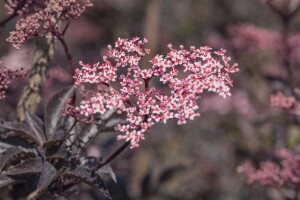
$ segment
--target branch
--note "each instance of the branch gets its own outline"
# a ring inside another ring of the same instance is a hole
[[[95,171],[99,169],[110,162],[111,161],[115,158],[121,153],[129,146],[131,141],[130,140],[126,142],[115,151],[107,158],[92,170]]]
[[[56,33],[54,33],[54,34],[61,43],[65,52],[65,54],[66,54],[69,65],[69,68],[71,72],[72,78],[73,80],[73,76],[75,75],[75,69],[73,59],[71,55],[70,50],[67,44],[64,39],[60,34]]]

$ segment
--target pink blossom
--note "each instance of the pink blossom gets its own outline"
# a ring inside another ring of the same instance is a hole
[[[231,37],[231,41],[233,46],[236,50],[242,51],[253,54],[257,54],[259,52],[263,52],[267,51],[275,53],[281,46],[280,33],[271,30],[256,26],[252,24],[241,24],[237,25],[233,25],[228,28],[228,31]]]
[[[0,99],[5,98],[5,93],[7,89],[9,84],[10,84],[11,80],[16,78],[23,77],[27,75],[27,73],[26,71],[25,73],[23,69],[12,71],[14,70],[10,70],[4,67],[0,69]]]
[[[299,115],[300,113],[300,102],[293,96],[286,96],[284,95],[280,92],[276,93],[278,94],[272,95],[271,95],[270,99],[270,103],[272,107],[276,107],[285,109],[291,113]],[[299,88],[295,88],[294,90],[295,94],[299,96],[300,95]]]
[[[119,38],[116,42],[114,48],[108,45],[109,53],[108,57],[104,56],[102,63],[97,63],[93,65],[85,64],[81,62],[82,68],[77,70],[74,77],[76,86],[82,86],[82,84],[98,84],[103,85],[107,88],[104,92],[100,91],[90,98],[81,102],[79,108],[80,114],[88,117],[97,114],[103,114],[112,109],[116,109],[119,114],[124,114],[128,124],[115,126],[116,130],[121,132],[117,139],[124,139],[131,142],[131,148],[139,146],[139,141],[144,139],[144,133],[157,122],[161,122],[165,123],[170,119],[176,119],[179,125],[184,124],[189,120],[191,120],[200,115],[196,110],[198,109],[197,101],[204,91],[214,92],[225,98],[231,95],[230,88],[232,85],[232,81],[229,75],[238,71],[237,64],[229,65],[231,58],[225,55],[226,50],[222,49],[213,52],[212,48],[206,46],[198,48],[191,46],[188,50],[181,45],[179,49],[173,48],[172,45],[168,45],[170,51],[167,56],[157,55],[149,61],[153,66],[149,69],[143,69],[139,66],[141,58],[151,51],[142,47],[148,40],[136,37],[130,40]],[[150,80],[154,77],[158,77],[159,81],[170,91],[163,92],[154,87],[150,87]]]
[[[28,40],[32,38],[39,37],[45,37],[48,32],[54,32],[58,30],[58,20],[66,20],[76,19],[89,7],[93,5],[89,0],[52,0],[48,1],[42,0],[30,0],[24,1],[14,0],[10,0],[5,4],[9,14],[16,12],[19,18],[16,23],[15,31],[12,31],[7,39],[8,42],[12,43],[13,46],[18,49]],[[58,19],[54,16],[59,16]]]
[[[273,66],[275,62],[278,65],[284,65],[284,59],[289,52],[289,57],[292,61],[296,63],[300,63],[300,51],[299,47],[300,43],[300,34],[296,33],[290,34],[286,36],[286,41],[284,41],[282,34],[278,31],[272,30],[246,23],[246,24],[233,25],[228,28],[228,32],[231,37],[231,43],[233,48],[237,51],[250,54],[251,55],[267,55],[268,61],[270,61]]]
[[[252,163],[248,161],[238,168],[238,172],[243,172],[247,176],[249,184],[256,183],[267,186],[275,187],[279,186],[292,184],[297,185],[300,183],[300,149],[298,145],[294,150],[283,149],[279,150],[276,154],[279,159],[280,163],[277,163],[270,161],[261,162],[257,170]]]

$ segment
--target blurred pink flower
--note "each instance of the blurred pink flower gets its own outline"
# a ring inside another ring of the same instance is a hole
[[[258,55],[263,54],[268,57],[268,62],[275,64],[284,66],[284,59],[288,56],[291,61],[295,63],[300,63],[300,33],[294,33],[286,36],[285,40],[282,35],[283,34],[278,31],[268,29],[256,26],[252,24],[241,24],[229,26],[228,31],[230,38],[231,44],[233,48],[236,52],[240,52],[252,55]]]
[[[299,185],[300,181],[300,146],[298,146],[293,150],[283,149],[279,150],[276,154],[280,161],[281,162],[277,163],[271,161],[261,162],[257,170],[252,163],[248,161],[246,162],[238,168],[238,171],[243,173],[247,176],[249,184],[258,183],[262,185],[274,187],[279,186],[292,184]]]
[[[207,113],[215,112],[220,115],[228,114],[231,112],[235,112],[243,116],[248,119],[252,119],[254,118],[256,113],[255,110],[251,104],[250,100],[246,93],[242,91],[235,91],[231,98],[223,100],[220,100],[217,96],[213,96],[207,97],[201,101],[200,108],[201,112],[209,112]]]
[[[234,25],[230,26],[229,25],[228,32],[231,37],[231,40],[233,47],[237,50],[253,54],[256,54],[260,52],[268,51],[272,51],[276,52],[277,50],[280,46],[280,35],[278,32],[270,30],[271,29],[261,28],[256,26],[252,24],[242,24],[238,25]]]
[[[282,92],[277,92],[277,94],[273,95],[271,95],[270,100],[270,104],[272,107],[276,107],[285,109],[289,112],[293,114],[300,115],[300,102],[293,96],[286,96],[281,93]],[[300,90],[299,88],[295,88],[294,91],[297,96],[300,97]]]

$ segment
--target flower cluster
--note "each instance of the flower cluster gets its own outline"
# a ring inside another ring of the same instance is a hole
[[[268,29],[245,23],[246,24],[233,25],[228,28],[228,32],[231,38],[230,43],[235,51],[240,52],[246,53],[253,56],[261,55],[261,54],[265,55],[268,59],[267,61],[272,65],[278,65],[280,66],[285,65],[284,60],[288,56],[292,64],[296,63],[300,63],[300,35],[298,32],[286,35],[284,41],[281,33],[277,31]]]
[[[280,48],[281,43],[280,33],[267,29],[260,27],[258,27],[252,24],[244,23],[246,24],[232,25],[228,27],[228,32],[231,37],[231,42],[234,49],[249,53],[250,54],[257,54],[257,52],[268,51],[274,50],[275,51],[279,49],[277,48]]]
[[[115,48],[108,46],[109,50],[109,57],[103,56],[103,63],[97,63],[93,65],[80,63],[83,67],[77,70],[74,77],[76,87],[86,83],[104,85],[106,89],[98,92],[92,97],[81,102],[80,107],[74,108],[81,111],[79,112],[87,117],[97,114],[103,114],[112,109],[116,109],[119,114],[125,114],[128,123],[124,125],[118,125],[114,128],[121,133],[117,139],[124,139],[131,142],[131,148],[137,147],[140,140],[144,138],[144,133],[157,122],[162,122],[166,123],[169,119],[177,119],[178,125],[185,124],[190,118],[191,120],[200,115],[196,110],[198,109],[197,101],[205,90],[216,93],[224,97],[230,96],[230,88],[232,85],[232,81],[229,75],[238,71],[237,64],[232,65],[228,64],[231,58],[225,55],[225,50],[214,51],[208,46],[197,48],[192,46],[187,50],[181,45],[179,49],[173,48],[171,44],[167,46],[170,50],[167,56],[157,55],[149,61],[153,66],[149,69],[142,69],[139,65],[140,59],[151,51],[142,47],[147,41],[147,39],[141,40],[136,37],[131,40],[125,39],[118,39],[115,44]],[[164,87],[169,89],[164,92],[154,87],[150,87],[150,80],[157,77]]]
[[[284,109],[290,112],[291,113],[300,115],[300,102],[293,96],[286,96],[282,93],[281,92],[277,92],[277,94],[271,95],[270,100],[270,104],[272,107],[276,107]],[[300,90],[299,88],[295,88],[294,91],[297,96],[300,96]]]
[[[257,170],[251,162],[247,162],[238,168],[238,172],[243,172],[247,176],[249,184],[258,183],[265,186],[269,186],[274,187],[288,185],[290,184],[299,185],[300,181],[300,148],[298,145],[293,152],[284,148],[276,153],[279,159],[280,159],[280,163],[276,163],[271,161],[268,161],[260,163],[260,168]]]
[[[19,48],[29,39],[36,37],[45,37],[48,32],[55,32],[58,28],[58,20],[66,20],[77,19],[85,10],[93,5],[89,0],[48,0],[50,1],[42,0],[26,0],[22,1],[18,0],[10,0],[6,2],[6,7],[9,13],[16,13],[19,18],[16,24],[16,30],[11,32],[9,37],[7,39],[8,42],[12,43],[14,47]]]
[[[6,68],[2,68],[1,70],[0,68],[0,99],[5,98],[5,92],[9,85],[11,80],[15,78],[23,77],[27,75],[27,71],[26,73],[22,68],[21,70],[17,70],[13,71]]]

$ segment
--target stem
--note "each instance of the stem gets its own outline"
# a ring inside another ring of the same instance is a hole
[[[76,118],[74,122],[67,132],[66,136],[65,137],[65,138],[69,137],[70,132],[71,132],[77,123],[77,122]],[[59,144],[58,146],[60,147],[63,143],[64,142],[65,142],[64,138]]]
[[[101,163],[92,170],[95,171],[107,164],[115,158],[121,153],[129,146],[131,141],[130,140],[126,142],[115,151],[107,158]]]
[[[65,54],[66,54],[69,65],[70,70],[71,72],[72,80],[74,81],[73,77],[75,74],[75,69],[73,59],[71,55],[70,50],[67,44],[64,39],[60,34],[56,33],[53,34],[58,38],[58,39],[61,43],[65,52]]]
[[[70,24],[70,21],[69,21],[64,28],[62,32],[62,35],[65,35],[66,31],[68,28]]]

